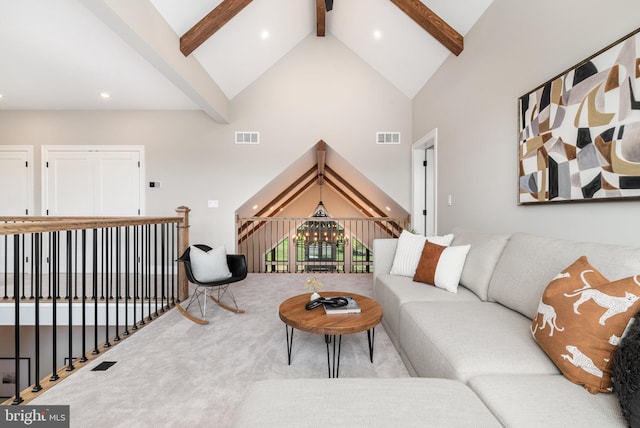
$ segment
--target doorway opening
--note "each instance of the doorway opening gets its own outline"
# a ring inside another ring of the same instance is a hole
[[[435,128],[412,145],[411,161],[412,165],[411,185],[412,191],[411,217],[413,230],[418,234],[428,236],[432,236],[437,234],[437,187],[436,183],[437,177],[437,128]]]

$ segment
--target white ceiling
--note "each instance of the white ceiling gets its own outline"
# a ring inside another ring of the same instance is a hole
[[[170,73],[143,55],[126,31],[116,32],[95,9],[132,0],[0,0],[0,52],[2,59],[0,70],[0,109],[200,109],[202,103],[170,77]],[[232,99],[259,77],[301,41],[316,32],[315,0],[255,0],[193,52],[193,56],[228,99]],[[412,99],[450,53],[389,0],[335,0],[333,10],[326,15],[326,30],[356,53],[408,97]],[[179,50],[178,38],[219,4],[222,0],[135,0],[136,7],[148,1],[176,34],[174,40],[162,49]],[[425,4],[464,36],[493,0],[422,0]],[[103,91],[109,92],[112,98],[105,100],[98,95]],[[383,37],[375,40],[373,32],[378,30]],[[269,31],[269,38],[261,38],[263,31]]]

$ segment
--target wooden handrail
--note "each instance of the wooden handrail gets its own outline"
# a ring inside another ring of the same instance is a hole
[[[183,217],[30,217],[0,217],[0,222],[9,222],[0,225],[0,235],[9,235],[29,233],[42,233],[60,231],[92,229],[101,228],[135,226],[153,224],[179,223],[183,221]]]

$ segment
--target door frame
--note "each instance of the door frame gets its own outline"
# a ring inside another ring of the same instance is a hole
[[[427,236],[437,235],[437,187],[437,148],[438,130],[435,128],[411,145],[411,213],[412,227],[418,233]],[[428,162],[426,169],[423,164],[427,150],[432,150],[433,155],[433,159]],[[423,210],[425,198],[427,213],[432,215],[427,215],[426,230],[424,226],[422,209]]]
[[[34,206],[35,199],[34,196],[34,147],[31,145],[0,145],[0,151],[7,152],[27,152],[28,172],[28,181],[27,185],[28,189],[28,193],[27,197],[28,201],[28,211],[31,216],[35,215]]]
[[[144,216],[146,204],[145,197],[145,170],[144,145],[42,145],[41,151],[41,215],[44,216],[48,207],[46,205],[48,198],[48,176],[46,168],[46,164],[49,158],[49,153],[54,152],[76,151],[93,152],[138,152],[140,161],[140,176],[139,180],[140,192],[140,216]]]

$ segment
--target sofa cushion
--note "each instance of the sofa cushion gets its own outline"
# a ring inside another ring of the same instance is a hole
[[[637,274],[640,270],[640,248],[618,246],[596,243],[588,243],[549,238],[521,233],[516,233],[511,236],[498,262],[489,287],[489,300],[498,302],[533,319],[536,315],[539,301],[545,288],[556,275],[580,257],[584,255],[606,278],[622,278]]]
[[[439,288],[455,293],[457,290],[461,274],[470,245],[450,247],[441,246],[427,241],[424,245],[416,271],[413,277],[413,281],[434,285]]]
[[[425,377],[441,377],[466,381],[471,377],[483,374],[509,373],[542,374],[559,374],[558,369],[537,344],[528,332],[531,321],[520,314],[498,304],[486,302],[410,302],[403,305],[400,311],[399,344],[410,365],[409,369],[412,374]]]
[[[426,237],[403,230],[398,240],[397,246],[390,272],[392,274],[413,277],[419,262],[424,244],[427,240],[438,245],[449,246],[453,238],[453,235],[437,236]]]
[[[611,283],[591,265],[585,257],[581,257],[556,277],[548,286],[544,292],[539,306],[538,313],[532,324],[532,332],[536,340],[568,379],[583,386],[592,393],[601,392],[610,392],[612,387],[611,376],[612,372],[613,356],[618,342],[633,315],[640,309],[640,277],[631,277]]]
[[[400,307],[407,302],[428,301],[468,301],[479,302],[478,297],[471,291],[463,287],[459,287],[456,294],[448,292],[442,289],[415,282],[411,278],[395,275],[386,274],[376,276],[375,283],[375,300],[383,307],[383,323],[387,332],[396,346],[398,346],[397,337],[399,325]]]
[[[490,281],[497,263],[511,235],[471,231],[454,227],[453,232],[454,238],[451,244],[453,246],[466,245],[472,245],[468,253],[460,279],[460,284],[473,291],[481,299],[485,301],[488,299],[488,290]]]
[[[356,427],[370,428],[405,427],[497,427],[501,426],[484,404],[467,386],[461,383],[443,379],[400,378],[394,379],[358,379],[341,378],[337,379],[290,379],[266,380],[254,383],[236,411],[232,426],[245,428],[258,427],[343,427],[347,428]]]
[[[469,380],[468,384],[505,427],[539,427],[552,428],[579,427],[584,428],[627,427],[622,417],[619,406],[612,394],[587,394],[582,387],[567,381],[562,375],[490,375],[475,377]]]

